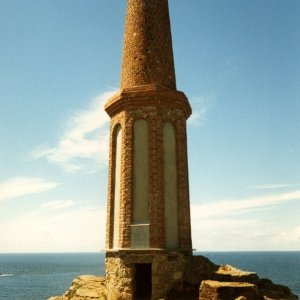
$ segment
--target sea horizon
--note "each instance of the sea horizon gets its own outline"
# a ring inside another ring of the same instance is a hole
[[[39,300],[44,299],[48,299],[50,296],[61,295],[68,290],[73,280],[80,275],[88,275],[105,276],[105,251],[97,252],[54,252],[0,253],[0,291],[0,299],[12,300],[21,299]],[[219,265],[228,264],[245,271],[255,272],[261,278],[267,278],[273,281],[274,283],[288,286],[294,294],[300,296],[300,251],[237,251],[194,251],[194,255],[204,255],[214,263]]]
[[[5,254],[90,254],[103,253],[109,250],[101,250],[99,251],[53,251],[29,252],[0,252],[0,255]],[[199,250],[195,249],[197,250],[193,250],[193,253],[210,253],[214,252],[218,253],[235,252],[284,252],[300,252],[300,250],[222,250],[224,251],[218,250]]]

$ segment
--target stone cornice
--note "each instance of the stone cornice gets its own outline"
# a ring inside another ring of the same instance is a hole
[[[105,106],[105,109],[109,116],[112,117],[122,111],[137,109],[140,107],[151,106],[155,107],[160,110],[166,109],[179,109],[183,111],[187,120],[192,112],[192,110],[188,100],[184,93],[179,91],[173,90],[165,89],[159,86],[153,85],[147,85],[131,88],[121,90],[118,92],[108,100]]]

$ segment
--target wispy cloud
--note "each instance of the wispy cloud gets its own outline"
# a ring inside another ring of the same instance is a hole
[[[192,114],[189,120],[189,124],[193,126],[198,126],[202,125],[205,120],[207,112],[212,106],[215,100],[215,96],[205,96],[207,97],[201,96],[197,96],[199,97],[193,97],[190,99],[192,106],[192,110],[193,108]]]
[[[192,232],[193,248],[200,250],[216,251],[241,250],[257,250],[261,248],[256,241],[262,239],[257,236],[257,232],[261,232],[262,222],[258,220],[254,219],[232,218],[224,216],[217,218],[205,218],[201,219],[197,218],[192,213]]]
[[[300,243],[300,226],[298,226],[290,230],[284,230],[279,233],[277,237],[279,241],[285,243],[285,242],[288,243],[291,241],[298,243]]]
[[[104,103],[113,95],[114,91],[103,93],[95,98],[91,103],[88,108],[75,112],[68,120],[66,123],[65,129],[58,141],[56,146],[50,147],[41,147],[34,150],[33,155],[36,158],[45,158],[51,163],[57,164],[62,167],[68,172],[76,172],[80,170],[85,170],[91,172],[98,171],[101,164],[106,164],[108,160],[108,145],[109,127],[108,129],[109,118],[104,110]]]
[[[192,211],[198,215],[198,216],[207,217],[223,215],[242,213],[249,211],[249,210],[269,208],[276,205],[290,201],[300,200],[300,189],[292,192],[268,195],[264,195],[251,198],[232,200],[226,200],[214,203],[208,204],[198,205],[194,205]]]
[[[42,203],[41,208],[44,208],[54,210],[58,210],[70,207],[74,205],[76,203],[72,200],[54,200],[56,201],[51,201],[43,204]]]
[[[13,219],[6,220],[0,219],[0,252],[76,252],[97,251],[104,249],[105,233],[105,223],[106,219],[105,215],[106,209],[100,206],[95,207],[82,207],[70,210],[65,210],[49,212],[46,213],[41,210],[20,215]]]
[[[260,190],[271,189],[279,189],[295,187],[300,186],[300,183],[296,183],[298,184],[267,184],[259,185],[251,187],[252,188]]]
[[[255,219],[232,218],[231,218],[224,216],[223,216],[219,218],[205,218],[199,219],[199,217],[195,215],[194,209],[195,209],[192,205],[192,220],[193,226],[191,227],[195,230],[202,230],[223,229],[246,228],[246,227],[250,228],[254,225],[258,223],[259,222]]]
[[[242,199],[233,199],[220,201],[209,204],[191,205],[191,214],[193,234],[194,247],[198,249],[215,250],[221,251],[226,250],[267,250],[278,249],[284,250],[300,248],[300,228],[287,224],[281,224],[270,222],[270,219],[265,219],[264,216],[257,214],[258,211],[279,208],[279,205],[294,201],[300,201],[300,190],[296,190],[290,192],[265,195]]]
[[[4,182],[0,183],[0,201],[9,200],[7,199],[24,196],[30,194],[35,194],[45,192],[56,187],[57,183],[40,178],[31,178],[21,177],[17,177],[8,180]]]

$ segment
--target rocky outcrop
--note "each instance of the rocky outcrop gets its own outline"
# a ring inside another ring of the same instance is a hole
[[[259,291],[257,286],[251,283],[239,282],[224,282],[209,280],[203,280],[200,287],[199,299],[212,300],[216,300],[220,299],[225,300],[262,300],[261,296],[259,295]]]
[[[278,300],[298,300],[298,297],[292,293],[288,287],[275,284],[270,279],[260,279],[256,273],[243,271],[229,265],[224,265],[220,266],[213,263],[207,258],[203,256],[194,256],[182,279],[176,283],[170,293],[165,299],[170,300],[177,300],[181,299],[188,300]],[[47,299],[49,300],[107,300],[106,283],[104,278],[95,276],[84,275],[77,278],[73,281],[71,287],[64,295]],[[109,300],[124,300],[117,297]]]
[[[253,272],[243,271],[232,266],[228,265],[221,265],[223,266],[219,266],[212,279],[223,282],[225,281],[236,282],[244,282],[253,283],[257,282],[258,278],[257,274]]]
[[[84,275],[74,279],[69,289],[64,295],[60,296],[51,297],[47,300],[105,300],[107,299],[106,295],[106,291],[105,278],[91,275]]]
[[[259,278],[256,273],[241,270],[229,265],[216,265],[207,258],[203,256],[193,256],[191,265],[184,279],[183,286],[188,286],[183,288],[184,292],[190,291],[190,293],[194,295],[194,299],[207,300],[213,300],[217,299],[226,300],[244,299],[249,300],[295,300],[299,299],[296,295],[292,294],[288,287],[274,284],[271,280]],[[209,298],[208,295],[212,295]]]
[[[297,300],[298,298],[296,295],[292,294],[289,288],[285,286],[277,284],[274,284],[271,280],[267,279],[263,278],[265,279],[259,279],[256,283],[261,293],[264,297],[265,300],[272,300],[274,299],[279,300],[277,299],[283,300],[281,299],[288,300]]]
[[[270,279],[260,279],[256,273],[241,270],[229,265],[216,265],[207,258],[203,256],[193,256],[190,266],[183,279],[183,283],[174,287],[170,294],[168,299],[174,299],[213,300],[217,299],[222,300],[278,300],[298,300],[298,297],[291,292],[289,288],[284,286],[275,284]]]
[[[258,277],[256,273],[252,272],[243,271],[229,265],[217,265],[212,262],[207,258],[203,256],[193,256],[192,259],[189,270],[187,272],[185,279],[188,283],[193,284],[199,285],[199,281],[211,279],[217,281],[248,282],[250,283],[258,281]]]
[[[209,280],[205,280],[201,282],[199,293],[199,300],[263,300],[295,300],[299,298],[297,296],[292,294],[290,290],[286,287],[281,285],[277,285],[273,283],[267,279],[258,279],[258,281],[254,283],[242,282],[225,282]]]

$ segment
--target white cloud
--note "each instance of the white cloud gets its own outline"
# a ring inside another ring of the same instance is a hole
[[[290,201],[300,200],[300,189],[292,192],[268,195],[264,195],[250,198],[233,200],[226,200],[214,203],[209,204],[195,205],[194,206],[192,211],[197,212],[197,216],[206,217],[226,215],[246,212],[254,209],[262,209],[267,208],[283,203]]]
[[[44,208],[53,210],[57,210],[70,207],[74,205],[76,203],[72,200],[54,200],[56,201],[51,201],[43,204],[42,206],[41,204],[41,208]]]
[[[300,246],[300,229],[298,225],[279,224],[276,220],[272,221],[258,218],[255,214],[247,215],[247,212],[272,206],[289,201],[295,201],[299,200],[300,190],[288,193],[258,197],[241,200],[232,200],[225,202],[220,202],[210,205],[191,205],[192,221],[193,247],[199,250],[229,251],[256,250],[297,250]],[[42,205],[39,211],[22,215],[9,220],[0,219],[0,252],[72,252],[97,251],[104,249],[106,218],[106,209],[101,206],[66,209],[62,209],[74,205],[73,200],[58,200],[47,202]],[[247,204],[237,204],[243,201]]]
[[[294,250],[299,251],[300,247],[300,226],[298,225],[291,225],[287,223],[283,224],[282,223],[277,226],[273,226],[273,228],[269,229],[268,227],[262,228],[261,228],[260,232],[262,236],[264,235],[268,240],[271,245],[275,245],[272,247],[276,250],[287,250],[291,251]]]
[[[109,130],[108,126],[109,122],[109,118],[104,110],[104,103],[115,93],[114,92],[105,92],[95,98],[87,109],[77,111],[70,117],[66,123],[66,128],[59,140],[56,146],[36,149],[33,153],[34,158],[45,158],[50,162],[58,165],[62,167],[68,172],[75,172],[82,170],[93,172],[98,171],[101,164],[106,164],[108,160],[108,156]]]
[[[195,97],[191,98],[192,112],[192,114],[188,121],[189,125],[196,126],[200,126],[205,120],[206,115],[208,110],[210,109],[213,104],[215,100],[215,96],[206,96],[208,97],[198,96],[200,97]]]
[[[230,229],[239,228],[243,227],[248,228],[258,223],[258,221],[254,219],[240,219],[242,218],[234,219],[226,218],[225,216],[221,218],[213,219],[207,219],[203,218],[200,222],[197,218],[196,219],[194,214],[192,212],[192,217],[193,229],[196,230],[204,230],[219,229],[223,229],[225,228]],[[192,211],[193,209],[195,207],[192,207]]]
[[[300,186],[299,182],[298,184],[267,184],[254,186],[251,188],[258,189],[262,189],[260,190],[269,189],[276,189],[287,188]]]
[[[290,243],[291,241],[295,243],[300,243],[300,226],[296,227],[291,230],[290,229],[288,230],[281,231],[278,236],[280,241],[284,243]]]
[[[33,194],[45,192],[56,187],[57,183],[45,180],[41,178],[31,178],[21,177],[17,177],[8,180],[4,182],[0,183],[0,201],[3,201],[12,198],[24,196],[29,194]]]
[[[242,251],[243,250],[296,250],[300,248],[300,227],[296,225],[283,224],[279,224],[277,220],[271,221],[262,215],[253,214],[253,212],[277,207],[278,205],[293,201],[300,201],[300,190],[290,192],[266,195],[243,199],[220,201],[215,203],[191,206],[192,231],[193,237],[193,246],[198,249],[219,251],[230,250]]]
[[[8,221],[0,219],[0,252],[54,252],[80,252],[97,251],[104,249],[105,235],[106,210],[102,207],[84,207],[79,209],[58,211],[56,210],[52,213],[40,211],[24,214]]]

